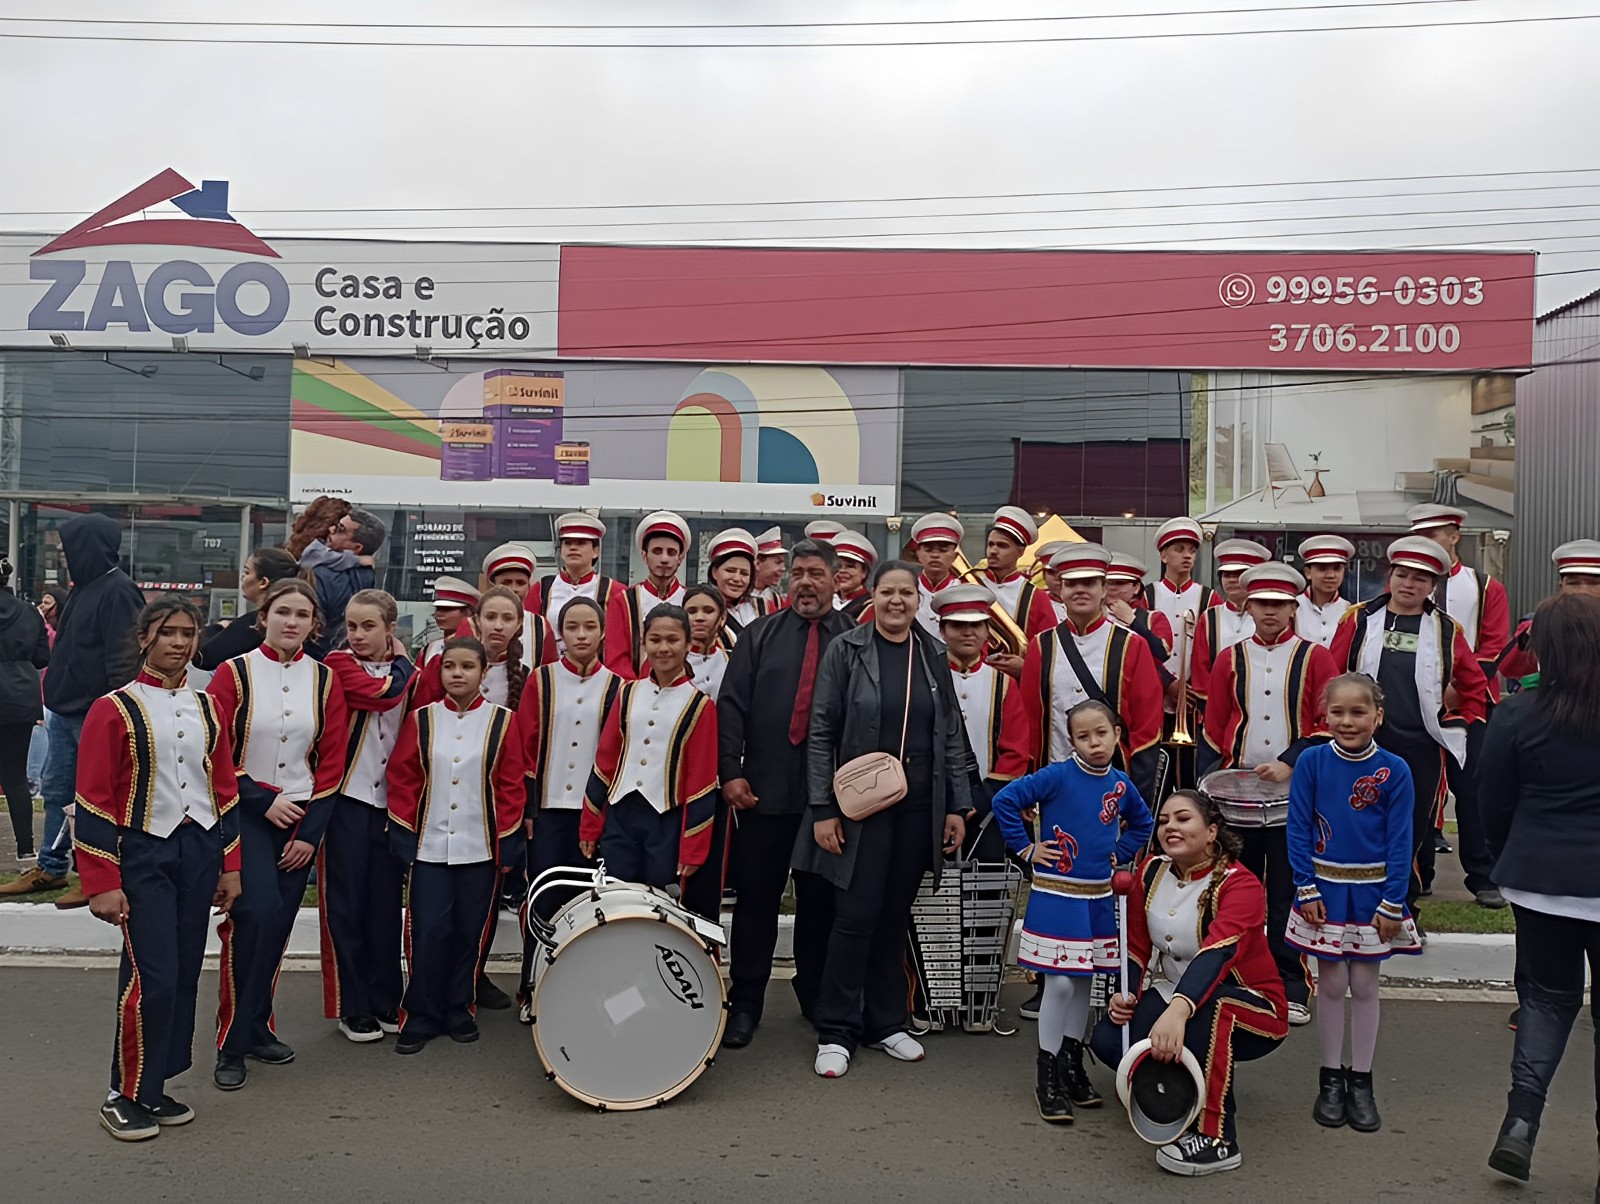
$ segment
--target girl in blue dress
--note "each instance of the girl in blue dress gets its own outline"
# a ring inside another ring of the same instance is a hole
[[[1005,785],[993,798],[993,814],[1009,851],[1032,863],[1033,877],[1020,943],[1018,963],[1039,972],[1044,986],[1039,1015],[1036,1096],[1041,1117],[1052,1124],[1073,1121],[1073,1106],[1096,1107],[1103,1102],[1084,1071],[1082,1057],[1093,974],[1118,967],[1118,939],[1111,885],[1114,864],[1131,861],[1148,841],[1154,826],[1147,805],[1127,775],[1110,764],[1117,749],[1119,718],[1104,702],[1084,701],[1066,717],[1074,756]],[[1040,840],[1033,843],[1020,813],[1038,806]]]
[[[1298,896],[1285,933],[1287,942],[1318,958],[1317,1021],[1322,1056],[1319,1095],[1312,1115],[1319,1124],[1371,1132],[1381,1127],[1371,1083],[1379,1016],[1379,962],[1395,953],[1420,953],[1420,937],[1404,902],[1412,857],[1412,779],[1405,760],[1377,746],[1373,735],[1383,721],[1383,694],[1375,680],[1351,672],[1330,681],[1325,693],[1326,716],[1334,742],[1309,749],[1297,761],[1292,778],[1286,841]],[[1346,994],[1350,996],[1350,1066],[1342,1066]]]

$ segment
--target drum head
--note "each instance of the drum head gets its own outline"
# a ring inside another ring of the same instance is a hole
[[[1246,803],[1269,803],[1286,801],[1289,797],[1290,784],[1267,781],[1257,777],[1253,769],[1223,769],[1207,774],[1199,783],[1199,790],[1213,800]]]
[[[554,960],[543,968],[534,996],[533,1037],[542,1062],[563,1089],[586,1104],[623,1111],[654,1106],[679,1094],[702,1073],[720,1043],[725,1020],[724,991],[718,967],[699,939],[673,918],[665,923],[653,917],[618,917],[575,934],[559,947]]]

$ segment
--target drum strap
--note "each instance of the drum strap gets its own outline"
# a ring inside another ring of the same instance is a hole
[[[1106,705],[1116,712],[1109,699],[1090,671],[1070,631],[1064,630],[1065,624],[1057,629],[1060,641],[1070,666],[1077,677],[1088,699]]]

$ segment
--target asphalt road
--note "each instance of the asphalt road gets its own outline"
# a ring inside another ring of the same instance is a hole
[[[261,1199],[663,1201],[776,1201],[1131,1200],[1178,1189],[1186,1200],[1588,1201],[1594,1192],[1596,1157],[1589,1065],[1594,1031],[1581,1020],[1546,1116],[1531,1184],[1517,1188],[1484,1167],[1503,1105],[1510,1041],[1503,1004],[1385,1002],[1378,1096],[1387,1127],[1375,1136],[1319,1129],[1309,1117],[1318,1063],[1314,1029],[1295,1030],[1285,1048],[1237,1072],[1245,1166],[1232,1174],[1185,1182],[1159,1171],[1115,1104],[1107,1071],[1091,1070],[1111,1102],[1064,1131],[1039,1123],[1032,1105],[1033,1027],[1012,1038],[951,1034],[931,1037],[927,1062],[906,1066],[867,1050],[844,1080],[820,1081],[809,1071],[814,1045],[784,983],[773,984],[768,1019],[751,1048],[725,1054],[687,1093],[660,1111],[596,1115],[542,1079],[528,1032],[507,1012],[485,1014],[483,1040],[469,1047],[439,1041],[414,1058],[395,1057],[391,1041],[357,1047],[321,1020],[318,975],[285,972],[278,991],[281,1033],[300,1053],[291,1067],[253,1067],[247,1089],[226,1095],[211,1087],[206,1036],[177,1094],[200,1112],[193,1124],[137,1146],[117,1145],[96,1125],[109,1057],[114,978],[110,970],[0,968],[1,1181],[6,1199]]]

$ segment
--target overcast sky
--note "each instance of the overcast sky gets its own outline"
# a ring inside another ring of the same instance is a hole
[[[346,0],[215,3],[0,1],[0,228],[57,232],[169,165],[188,177],[230,180],[233,211],[259,232],[411,230],[427,236],[612,241],[748,241],[930,246],[1505,246],[1541,251],[1541,311],[1600,285],[1600,19],[1510,23],[1506,19],[1600,14],[1600,4],[1568,0],[1344,0],[1272,5],[1263,0],[901,0],[567,2]],[[615,43],[952,42],[956,45],[619,48]],[[827,22],[834,27],[661,30],[639,24]],[[1426,28],[1200,36],[1204,32],[1399,24]],[[1124,14],[1115,18],[994,22],[1059,13]],[[149,24],[187,20],[265,22],[254,26]],[[624,26],[610,30],[530,28],[538,23]],[[604,42],[602,49],[518,44]],[[376,21],[449,25],[411,30]]]

